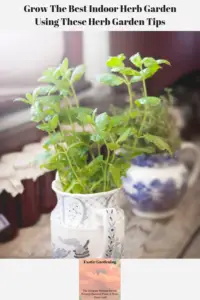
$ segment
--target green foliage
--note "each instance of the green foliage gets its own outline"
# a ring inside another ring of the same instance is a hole
[[[24,98],[16,99],[31,105],[31,120],[37,123],[37,128],[48,133],[49,138],[44,145],[44,153],[37,158],[41,167],[51,170],[57,170],[64,191],[72,193],[94,193],[112,190],[121,186],[121,177],[125,175],[130,165],[130,159],[143,153],[167,152],[172,153],[178,144],[173,143],[176,139],[172,133],[173,125],[169,117],[167,109],[168,102],[158,97],[148,96],[145,81],[158,71],[161,64],[170,64],[165,60],[156,60],[152,58],[142,58],[139,53],[130,58],[133,67],[125,66],[126,58],[124,54],[108,58],[107,64],[111,72],[99,76],[98,80],[106,85],[115,86],[126,84],[129,94],[129,107],[123,111],[114,109],[111,114],[104,112],[100,114],[95,110],[80,106],[73,84],[84,76],[85,66],[81,65],[74,68],[69,68],[68,58],[64,60],[57,68],[49,68],[45,71],[39,81],[47,83],[45,86],[41,86],[34,90],[32,94],[28,93]],[[143,96],[139,99],[133,101],[132,83],[141,81],[143,86]],[[75,130],[75,124],[78,124],[81,130]],[[62,124],[69,125],[63,128]]]
[[[144,153],[149,153],[147,154],[167,152],[171,154],[179,147],[180,142],[178,134],[175,129],[175,123],[169,113],[169,106],[173,104],[169,89],[167,98],[151,96],[147,94],[146,80],[150,78],[161,69],[163,64],[171,66],[169,61],[162,59],[157,60],[151,57],[146,57],[142,58],[140,54],[136,53],[135,55],[131,56],[129,65],[125,65],[126,58],[124,54],[108,58],[107,65],[110,69],[110,73],[101,75],[96,79],[103,83],[112,86],[123,84],[127,86],[129,97],[129,107],[124,111],[118,111],[113,108],[114,121],[119,123],[123,128],[118,143],[122,142],[123,147],[126,151],[126,156],[135,156]],[[136,82],[141,82],[143,95],[142,97],[133,101],[133,94],[132,87]],[[133,66],[130,67],[130,62]]]
[[[44,153],[38,156],[37,160],[41,167],[51,170],[57,170],[62,184],[63,190],[72,193],[93,193],[111,190],[121,186],[121,178],[125,173],[130,163],[117,155],[114,151],[118,150],[131,132],[124,130],[122,126],[125,118],[111,116],[106,113],[97,114],[97,109],[93,110],[89,108],[80,106],[73,86],[75,82],[81,79],[85,71],[85,66],[81,65],[74,68],[69,68],[68,60],[64,59],[61,65],[56,68],[48,68],[39,80],[48,84],[44,86],[41,86],[34,90],[32,94],[26,94],[26,98],[17,99],[17,101],[22,101],[30,105],[31,109],[31,120],[37,123],[37,128],[48,133],[49,138],[44,145]],[[115,75],[110,79],[110,74],[108,77],[104,76],[104,80],[112,80],[116,86],[117,82]],[[78,124],[81,128],[81,132],[77,132],[74,124]],[[91,127],[91,132],[85,129],[89,124]],[[123,56],[119,56],[119,61],[123,62]],[[69,125],[64,130],[62,124]],[[71,103],[74,98],[76,106]]]

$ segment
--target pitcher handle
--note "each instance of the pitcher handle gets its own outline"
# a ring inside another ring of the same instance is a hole
[[[97,209],[96,211],[96,215],[100,216],[103,221],[103,253],[101,258],[110,258],[112,257],[115,245],[116,233],[116,220],[117,210],[114,208],[107,208],[105,209]]]
[[[193,167],[190,174],[188,181],[188,186],[189,188],[193,186],[197,180],[200,173],[200,151],[199,147],[192,143],[188,142],[183,142],[181,146],[181,151],[186,150],[192,150],[196,155],[196,160],[193,165]]]

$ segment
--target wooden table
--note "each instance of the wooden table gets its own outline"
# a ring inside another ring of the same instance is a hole
[[[199,231],[200,225],[200,182],[198,182],[194,188],[189,191],[181,203],[175,216],[167,221],[158,222],[142,219],[134,216],[130,210],[129,204],[121,203],[125,211],[126,219],[125,258],[200,258],[200,235]],[[19,236],[14,240],[6,244],[0,245],[0,258],[51,258],[50,233],[50,215],[43,215],[38,223],[32,227],[20,230]]]

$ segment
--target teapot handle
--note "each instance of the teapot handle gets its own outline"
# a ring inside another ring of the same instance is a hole
[[[183,142],[181,146],[181,151],[187,150],[191,150],[195,153],[196,157],[196,161],[194,162],[193,167],[190,174],[188,181],[188,187],[192,187],[195,183],[197,180],[200,173],[200,151],[199,147],[192,143],[188,142]]]

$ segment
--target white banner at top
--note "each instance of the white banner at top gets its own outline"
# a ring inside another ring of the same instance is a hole
[[[124,30],[131,31],[200,31],[199,13],[200,9],[200,2],[192,0],[190,1],[172,1],[166,0],[161,2],[159,1],[141,0],[137,2],[129,1],[124,4],[124,1],[116,0],[114,4],[105,0],[101,0],[101,2],[84,0],[60,2],[53,0],[48,1],[48,3],[43,2],[38,5],[39,1],[27,0],[28,1],[20,0],[16,1],[8,0],[2,3],[0,11],[0,30],[47,30],[45,29],[68,31],[87,30],[120,31]]]

